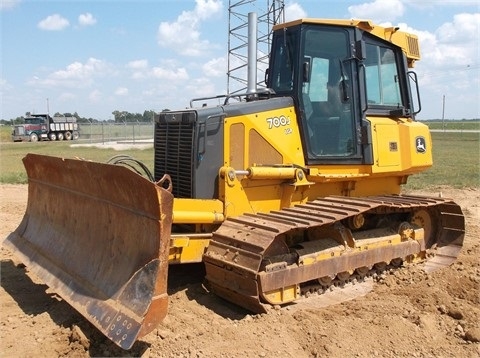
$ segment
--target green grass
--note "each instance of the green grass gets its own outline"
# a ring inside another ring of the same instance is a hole
[[[480,187],[480,133],[432,133],[433,147],[433,166],[425,172],[409,177],[406,189],[420,189],[445,185],[457,188],[476,187]]]
[[[10,142],[12,139],[11,140],[12,128],[14,127],[10,126],[5,125],[1,126],[0,127],[0,143],[6,142]]]
[[[149,169],[153,172],[154,153],[152,148],[140,150],[141,149],[132,149],[120,151],[108,148],[82,147],[69,147],[73,142],[42,142],[32,143],[26,142],[8,143],[0,142],[0,183],[27,183],[27,178],[22,159],[28,153],[32,153],[62,157],[67,158],[74,158],[76,157],[99,162],[105,162],[113,156],[121,154],[129,155],[145,163]]]
[[[480,133],[455,133],[433,132],[432,136],[433,140],[433,157],[434,163],[433,167],[422,173],[410,177],[404,189],[420,189],[445,185],[457,188],[474,187],[480,187]],[[12,143],[10,137],[10,128],[2,126],[0,130],[0,183],[27,183],[27,178],[21,159],[28,153],[33,153],[71,158],[77,157],[100,162],[104,162],[117,154],[126,154],[134,157],[145,163],[149,169],[153,172],[153,148],[143,150],[135,149],[120,151],[116,151],[112,149],[103,149],[84,147],[70,148],[70,142]]]
[[[153,129],[151,124],[135,125],[126,126],[122,125],[87,125],[82,126],[81,135],[81,140],[73,142],[61,141],[63,142],[49,142],[49,141],[33,143],[27,142],[20,142],[14,143],[11,138],[12,126],[0,126],[0,183],[27,183],[27,176],[21,159],[28,153],[32,153],[70,158],[76,157],[99,162],[105,162],[113,156],[121,154],[129,155],[145,163],[149,169],[153,172],[153,148],[141,150],[139,149],[132,149],[119,151],[107,148],[103,149],[92,147],[70,147],[71,144],[78,144],[94,142],[102,142],[102,139],[106,140],[131,140],[134,133],[136,139],[153,137]]]
[[[446,121],[436,120],[429,121],[421,121],[425,124],[432,130],[442,130],[443,126],[446,130],[458,130],[463,131],[476,130],[480,130],[480,121],[476,120],[460,121],[462,120],[450,120]]]

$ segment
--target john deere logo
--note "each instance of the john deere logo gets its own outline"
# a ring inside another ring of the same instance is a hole
[[[417,153],[424,153],[427,151],[426,146],[426,141],[424,137],[423,136],[419,136],[415,138],[416,145],[416,149]]]

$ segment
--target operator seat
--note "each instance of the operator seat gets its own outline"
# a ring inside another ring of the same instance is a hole
[[[339,116],[328,116],[326,112],[321,110],[321,106],[329,106],[328,102],[318,103],[313,103],[307,93],[302,93],[305,116],[308,128],[310,143],[313,154],[317,156],[324,156],[330,154],[334,155],[338,154],[339,146]]]

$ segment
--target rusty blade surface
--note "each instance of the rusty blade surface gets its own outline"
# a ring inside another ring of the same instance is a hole
[[[66,159],[30,154],[23,159],[29,180],[27,209],[20,226],[3,241],[27,266],[29,270],[34,273],[109,338],[122,348],[129,349],[137,339],[151,331],[167,314],[167,300],[168,250],[174,199],[170,193],[125,167],[73,159]]]

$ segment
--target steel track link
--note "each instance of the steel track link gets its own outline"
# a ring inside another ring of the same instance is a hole
[[[348,275],[359,269],[370,269],[375,265],[416,256],[427,256],[424,268],[428,273],[455,262],[462,247],[465,227],[463,214],[459,206],[449,199],[403,195],[389,195],[360,198],[333,196],[324,197],[293,207],[267,213],[249,214],[227,219],[213,235],[204,257],[206,269],[206,278],[213,292],[222,297],[253,312],[266,313],[271,303],[267,303],[270,292],[279,292],[281,304],[293,301],[300,297],[299,288],[300,284],[327,277],[338,279],[339,274]],[[411,237],[392,244],[392,240],[399,236],[397,232],[390,232],[388,228],[383,228],[378,238],[370,238],[379,230],[371,229],[359,234],[351,231],[344,224],[359,217],[385,218],[390,215],[408,216],[415,230]],[[291,296],[282,297],[284,290]]]

